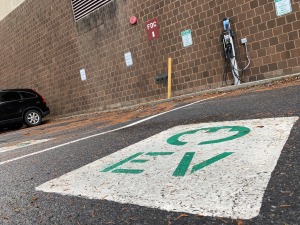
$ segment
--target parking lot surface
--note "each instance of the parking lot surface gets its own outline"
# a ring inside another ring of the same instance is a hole
[[[43,125],[32,128],[23,128],[17,131],[2,130],[0,134],[0,173],[1,179],[0,218],[1,224],[130,224],[134,225],[145,224],[157,225],[164,224],[282,224],[297,225],[300,217],[299,192],[300,158],[299,154],[300,140],[300,103],[299,98],[300,88],[298,79],[223,93],[189,97],[170,101],[137,106],[125,109],[66,118],[49,118]]]

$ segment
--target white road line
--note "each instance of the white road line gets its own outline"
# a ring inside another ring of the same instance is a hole
[[[215,96],[213,97],[212,97],[194,102],[187,105],[183,106],[155,115],[149,117],[130,124],[125,126],[108,131],[99,133],[94,135],[89,136],[72,141],[59,145],[49,148],[36,152],[22,156],[14,158],[11,159],[6,161],[0,162],[0,165],[3,165],[12,162],[22,159],[39,154],[56,149],[62,147],[79,142],[85,140],[95,137],[110,133],[124,129],[133,126],[162,115],[174,111],[196,104],[201,102],[219,97],[220,96]]]
[[[40,140],[31,140],[20,143],[19,143],[16,145],[5,147],[1,147],[0,149],[0,153],[2,153],[10,151],[17,150],[22,148],[27,147],[38,144],[46,142],[50,140],[53,140],[51,139],[42,139]]]

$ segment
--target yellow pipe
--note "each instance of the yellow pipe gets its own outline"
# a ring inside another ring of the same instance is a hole
[[[171,88],[171,84],[172,76],[171,78],[172,72],[172,59],[170,56],[168,59],[168,98],[171,98],[171,90],[172,92]]]

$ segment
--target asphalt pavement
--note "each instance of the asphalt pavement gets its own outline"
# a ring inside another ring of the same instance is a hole
[[[221,93],[165,103],[163,107],[153,105],[146,108],[135,108],[126,111],[95,115],[70,118],[57,121],[50,121],[40,127],[0,132],[0,224],[27,225],[45,224],[72,225],[104,224],[127,225],[159,225],[216,224],[257,225],[268,224],[297,225],[300,221],[300,162],[299,148],[300,144],[300,102],[299,98],[300,88],[299,81],[288,85],[262,88],[258,87],[252,90]],[[110,114],[116,114],[112,119]]]

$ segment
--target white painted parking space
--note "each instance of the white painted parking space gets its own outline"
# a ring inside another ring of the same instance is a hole
[[[259,214],[264,193],[281,152],[298,117],[289,117],[287,118],[275,118],[194,124],[179,126],[169,129],[85,166],[39,186],[37,190],[84,197],[94,199],[104,199],[122,203],[126,203],[172,211],[189,213],[210,216],[227,217],[245,219],[253,218]]]
[[[15,150],[26,147],[42,143],[46,142],[50,140],[53,140],[51,139],[43,139],[39,140],[32,140],[24,141],[20,143],[14,145],[8,146],[0,147],[0,153],[2,153]]]

